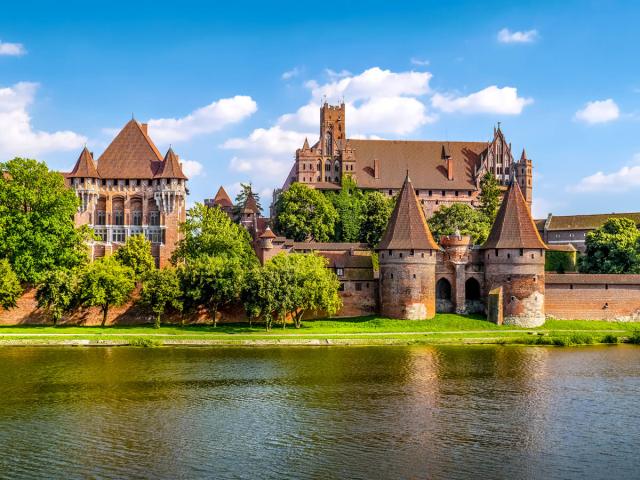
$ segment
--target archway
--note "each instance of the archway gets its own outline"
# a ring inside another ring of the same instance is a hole
[[[436,311],[439,313],[449,313],[453,311],[452,294],[452,290],[451,283],[445,278],[440,278],[436,284]]]
[[[481,288],[480,284],[477,279],[473,278],[468,278],[465,283],[465,308],[467,313],[482,313],[484,310],[484,305],[482,301],[481,292]]]

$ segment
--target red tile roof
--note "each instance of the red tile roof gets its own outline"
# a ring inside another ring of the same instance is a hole
[[[215,196],[213,203],[221,207],[232,207],[233,204],[225,189],[221,186]]]
[[[483,249],[512,248],[522,248],[545,249],[547,248],[540,236],[530,213],[526,202],[519,187],[517,182],[513,181],[504,198],[487,240],[482,247]]]
[[[429,228],[422,208],[415,193],[414,187],[407,173],[403,186],[389,221],[387,228],[377,249],[428,250],[439,250],[439,246],[434,240]]]
[[[588,274],[570,273],[560,274],[547,272],[545,275],[545,284],[587,284],[591,285],[606,284],[617,284],[640,285],[640,275],[636,274]]]
[[[98,160],[97,170],[101,178],[122,179],[151,179],[156,175],[162,166],[163,159],[157,148],[138,122],[131,119],[117,135]]]
[[[628,218],[640,225],[640,212],[631,212],[627,213],[617,213],[582,215],[560,216],[552,215],[546,229],[550,231],[559,230],[592,230],[600,227],[610,218]]]
[[[186,180],[187,178],[182,171],[179,161],[178,157],[173,151],[170,147],[165,157],[160,171],[156,176],[156,178],[169,178],[182,179]]]
[[[362,188],[381,189],[396,188],[402,184],[406,170],[411,171],[415,188],[476,190],[475,171],[480,163],[480,156],[487,148],[487,142],[404,141],[394,140],[361,140],[349,139],[346,146],[353,148],[357,167],[356,177],[358,185]],[[445,155],[451,155],[453,170],[453,180],[448,180]],[[374,176],[374,160],[379,161],[379,179]]]
[[[77,177],[84,178],[99,178],[98,172],[95,165],[92,154],[85,146],[80,155],[73,169],[65,178],[73,178]]]

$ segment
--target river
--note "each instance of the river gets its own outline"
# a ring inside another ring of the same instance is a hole
[[[630,346],[558,348],[535,347],[413,347],[164,348],[0,347],[0,478],[14,479],[51,478],[218,478],[277,479],[478,478],[543,479],[638,478],[640,474],[640,347]]]

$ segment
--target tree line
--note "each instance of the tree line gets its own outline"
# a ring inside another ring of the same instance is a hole
[[[0,307],[7,309],[15,307],[24,287],[35,286],[38,307],[49,313],[55,323],[79,308],[98,307],[105,325],[110,308],[129,302],[135,289],[139,288],[138,302],[153,314],[156,326],[160,325],[163,315],[170,310],[187,313],[204,308],[215,326],[224,307],[243,305],[252,321],[263,321],[268,329],[276,320],[284,325],[289,318],[299,328],[306,312],[320,310],[331,316],[340,308],[339,281],[323,257],[312,254],[278,255],[261,267],[253,250],[249,233],[221,210],[198,203],[188,211],[186,221],[180,227],[182,236],[171,259],[172,267],[156,269],[150,242],[141,235],[132,235],[113,255],[90,262],[87,242],[93,238],[90,229],[73,225],[73,216],[79,205],[74,192],[66,187],[62,175],[48,170],[44,163],[26,159],[15,159],[0,165]]]

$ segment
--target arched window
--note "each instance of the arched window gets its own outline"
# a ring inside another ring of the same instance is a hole
[[[441,278],[436,285],[436,298],[443,300],[451,300],[452,290],[450,282],[446,278]]]
[[[317,166],[317,170],[318,172],[321,171],[321,163],[322,162],[318,161]]]
[[[339,172],[340,170],[340,165],[338,161],[336,160],[334,163],[334,168],[335,172]]]
[[[326,141],[325,147],[325,151],[327,155],[333,155],[333,139],[332,134],[331,132],[327,132],[325,136],[325,143]]]
[[[142,204],[142,200],[139,198],[133,198],[130,202],[131,219],[130,224],[136,226],[142,226],[142,211],[143,213]]]
[[[469,278],[465,283],[465,299],[468,301],[477,301],[481,299],[481,290],[479,282],[474,278]]]

